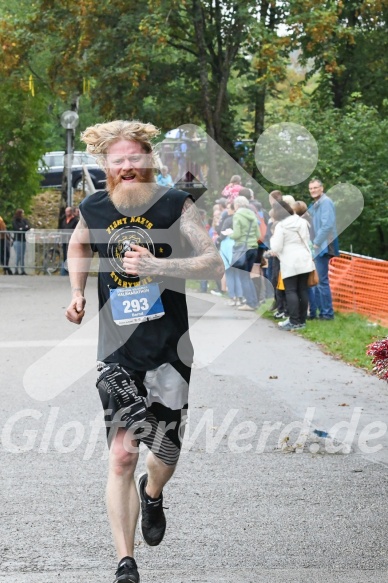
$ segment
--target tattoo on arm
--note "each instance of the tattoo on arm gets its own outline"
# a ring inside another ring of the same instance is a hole
[[[218,279],[222,277],[224,270],[223,263],[215,247],[204,226],[200,215],[194,202],[190,199],[186,199],[182,211],[180,223],[180,231],[182,235],[191,245],[195,253],[195,257],[180,259],[168,259],[164,265],[163,272],[167,275],[184,278],[214,278]]]
[[[199,255],[208,249],[213,248],[212,242],[203,224],[201,217],[195,204],[190,199],[186,199],[182,210],[181,223],[181,227],[180,227],[182,235],[190,242],[197,255]]]

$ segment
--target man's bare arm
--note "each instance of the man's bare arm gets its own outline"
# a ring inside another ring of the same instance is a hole
[[[72,300],[66,311],[66,316],[68,320],[74,323],[80,324],[85,313],[84,308],[86,302],[84,296],[84,292],[89,271],[91,259],[93,254],[90,244],[90,237],[89,230],[82,216],[80,216],[80,219],[72,234],[69,244],[67,256],[68,268],[70,279],[72,295]]]
[[[172,259],[155,258],[148,250],[137,246],[132,246],[133,251],[126,252],[123,262],[123,266],[128,274],[143,276],[148,275],[163,275],[171,277],[202,279],[220,279],[224,273],[224,265],[202,222],[200,215],[195,204],[188,198],[183,205],[180,228],[181,235],[193,246],[195,257]]]

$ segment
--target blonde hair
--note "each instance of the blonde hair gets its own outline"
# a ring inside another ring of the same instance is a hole
[[[295,200],[293,196],[291,195],[283,195],[282,200],[288,204],[289,205],[291,205],[295,203]]]
[[[88,153],[96,157],[101,166],[105,166],[105,156],[110,146],[114,143],[122,139],[140,143],[145,153],[151,153],[153,149],[151,140],[159,134],[160,130],[150,123],[145,123],[135,120],[129,121],[119,120],[109,122],[96,124],[85,129],[81,136],[81,140],[87,145],[86,149]]]
[[[307,211],[307,206],[305,202],[303,201],[296,201],[295,203],[291,204],[291,206],[294,211],[294,213],[300,216],[303,216]]]

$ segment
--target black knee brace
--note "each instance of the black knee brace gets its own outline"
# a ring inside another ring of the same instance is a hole
[[[144,424],[146,416],[146,399],[145,401],[146,391],[144,386],[140,380],[126,371],[122,366],[116,363],[104,363],[104,367],[100,370],[96,385],[99,391],[104,391],[112,396],[120,411],[120,419],[125,422],[126,428],[140,427]]]

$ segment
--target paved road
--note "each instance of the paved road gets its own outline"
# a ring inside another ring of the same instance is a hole
[[[189,299],[192,331],[197,353],[191,389],[191,413],[179,469],[165,493],[169,529],[161,546],[152,550],[137,540],[137,557],[143,583],[217,582],[228,583],[279,582],[304,583],[386,583],[388,576],[387,518],[388,446],[385,425],[388,400],[388,385],[321,353],[317,347],[292,334],[280,332],[273,323],[225,306],[222,299],[192,293]],[[0,277],[0,282],[1,359],[0,394],[2,405],[1,523],[0,582],[45,583],[112,582],[115,558],[104,507],[106,450],[99,403],[94,384],[96,281],[91,277],[88,286],[88,314],[84,325],[77,329],[62,317],[69,298],[68,281],[63,277]],[[314,429],[330,433],[327,440],[312,433]]]

